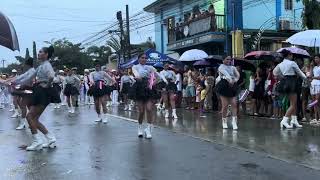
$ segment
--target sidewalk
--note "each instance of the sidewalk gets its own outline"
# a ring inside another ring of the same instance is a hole
[[[0,163],[0,179],[88,179],[143,180],[176,180],[180,179],[189,180],[215,179],[220,180],[240,180],[257,179],[261,180],[274,179],[288,180],[317,179],[320,175],[319,171],[272,158],[265,153],[253,152],[214,143],[179,133],[175,133],[167,128],[154,128],[152,140],[140,139],[136,137],[137,123],[126,121],[119,118],[110,117],[110,123],[106,125],[92,123],[96,117],[92,108],[81,107],[81,113],[71,116],[62,110],[55,111],[50,107],[41,119],[56,135],[58,140],[58,148],[53,150],[45,150],[41,152],[26,152],[17,147],[30,141],[30,131],[17,131],[13,130],[19,121],[8,118],[10,113],[0,110],[0,149],[2,157]],[[196,126],[201,133],[210,131],[206,127],[194,124],[187,124],[187,120],[184,127]]]

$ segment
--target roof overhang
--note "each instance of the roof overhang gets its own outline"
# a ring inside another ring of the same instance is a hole
[[[156,0],[156,1],[149,5],[144,8],[144,11],[151,13],[155,13],[159,11],[163,8],[167,6],[177,2],[179,0]]]

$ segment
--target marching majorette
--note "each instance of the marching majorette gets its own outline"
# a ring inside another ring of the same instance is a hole
[[[48,47],[40,49],[38,56],[39,61],[42,63],[39,65],[34,73],[20,81],[21,84],[35,80],[32,90],[31,101],[31,105],[26,117],[33,136],[33,140],[31,145],[26,148],[27,151],[31,151],[40,150],[44,147],[51,147],[56,141],[56,139],[52,132],[49,132],[45,126],[40,122],[39,123],[39,118],[46,108],[50,103],[60,103],[61,101],[59,95],[52,86],[52,82],[54,78],[55,73],[49,61],[53,54],[54,50],[52,46]],[[39,129],[45,136],[47,142],[43,142],[41,137],[38,133]]]
[[[64,82],[65,80],[65,84],[64,95],[65,95],[67,99],[67,103],[69,108],[69,113],[73,114],[74,113],[75,113],[76,102],[79,94],[79,91],[77,87],[79,86],[80,82],[80,80],[74,72],[75,71],[69,70],[71,69],[66,69],[67,76],[65,77]]]
[[[98,119],[94,122],[99,122],[108,123],[107,115],[106,100],[107,96],[110,96],[111,90],[109,84],[106,84],[106,79],[111,85],[115,83],[113,79],[104,71],[101,69],[101,65],[96,61],[95,71],[91,72],[89,76],[90,80],[90,88],[88,92],[89,95],[94,97],[95,109],[98,116]],[[103,111],[103,116],[101,113],[101,107]]]
[[[145,135],[145,138],[150,139],[152,138],[152,125],[154,118],[153,114],[153,110],[155,106],[155,100],[160,99],[160,92],[157,92],[155,87],[156,83],[156,78],[159,77],[168,85],[168,81],[158,73],[154,67],[146,65],[147,57],[145,53],[138,55],[139,64],[132,67],[132,70],[136,81],[132,88],[134,89],[135,99],[138,105],[139,112],[138,121],[139,122],[138,127],[138,137],[143,137],[143,134]],[[143,133],[143,131],[143,121],[145,113],[147,118],[147,126]]]
[[[163,84],[161,87],[162,89],[162,98],[165,105],[165,118],[169,118],[170,114],[169,113],[170,106],[172,110],[172,116],[174,119],[178,119],[178,117],[176,113],[176,105],[175,101],[177,89],[177,87],[175,83],[176,81],[176,75],[174,71],[170,70],[169,69],[169,65],[168,63],[164,65],[164,69],[159,73],[167,80],[168,84],[167,85],[164,81]]]
[[[223,60],[223,64],[220,65],[218,69],[219,77],[219,81],[217,85],[217,93],[219,94],[221,101],[222,111],[221,109],[222,117],[222,125],[223,129],[228,129],[227,120],[228,109],[230,105],[231,107],[232,119],[232,124],[233,130],[237,130],[238,129],[237,120],[237,98],[236,100],[238,88],[237,87],[237,81],[239,80],[240,76],[239,72],[237,71],[236,67],[232,66],[231,63],[232,59],[229,55]]]

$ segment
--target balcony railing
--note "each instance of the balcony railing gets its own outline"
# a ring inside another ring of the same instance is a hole
[[[190,37],[208,32],[224,32],[225,30],[225,16],[223,15],[211,14],[203,14],[198,17],[186,22],[181,23],[177,26],[173,27],[173,28],[168,30],[168,40],[169,44]]]

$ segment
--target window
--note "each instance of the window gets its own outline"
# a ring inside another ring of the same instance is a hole
[[[285,10],[292,10],[293,8],[293,0],[285,0]]]

